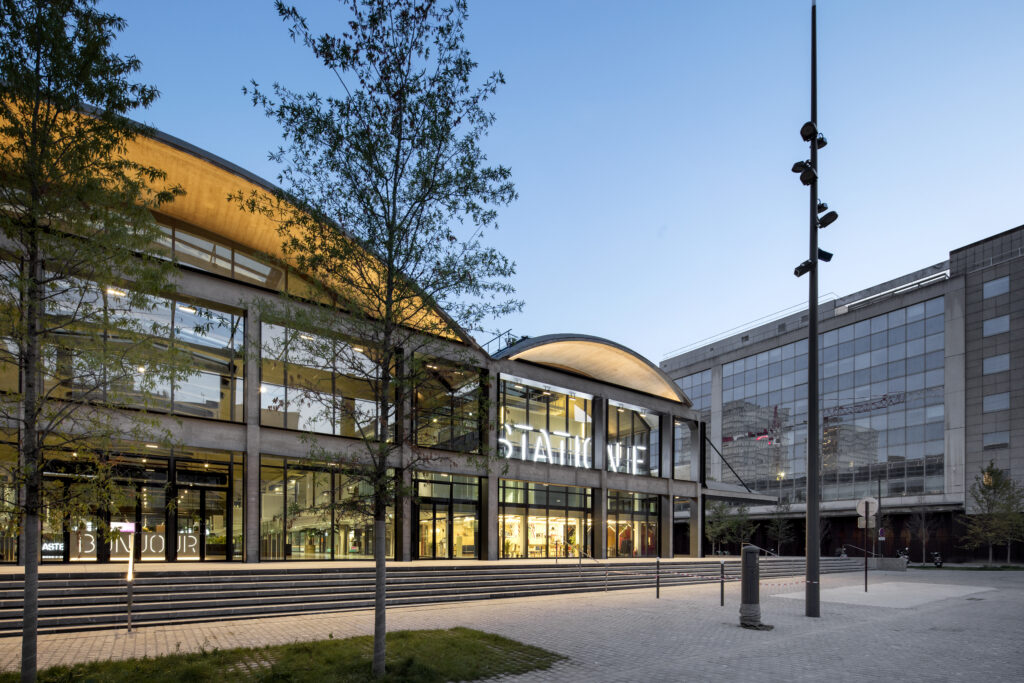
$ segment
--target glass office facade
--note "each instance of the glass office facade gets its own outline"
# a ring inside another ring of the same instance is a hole
[[[880,493],[884,496],[942,493],[944,489],[944,299],[939,297],[823,333],[819,337],[822,444],[822,495],[824,500],[850,499]],[[722,443],[724,457],[750,487],[792,501],[803,501],[806,488],[807,355],[806,339],[723,364]],[[702,373],[682,379],[682,386],[700,386]],[[721,474],[724,481],[737,482],[726,467]]]
[[[500,455],[504,457],[590,469],[593,465],[592,396],[542,384],[521,378],[501,375],[499,390],[499,421],[501,432],[499,436]]]
[[[503,479],[499,483],[499,538],[501,542],[500,558],[540,558],[592,556],[593,528],[592,509],[592,490],[588,488],[550,485]]]

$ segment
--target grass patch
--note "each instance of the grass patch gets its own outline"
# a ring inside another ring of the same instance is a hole
[[[178,683],[227,680],[266,682],[307,681],[342,682],[371,681],[372,636],[362,636],[339,640],[327,640],[252,648],[207,651],[132,660],[95,662],[49,668],[39,672],[39,683],[101,682],[106,683]],[[387,634],[387,677],[379,680],[421,682],[470,681],[502,675],[511,675],[546,669],[565,658],[560,655],[493,634],[460,627],[446,630],[398,631]],[[0,683],[19,681],[19,673],[7,672],[0,675]]]

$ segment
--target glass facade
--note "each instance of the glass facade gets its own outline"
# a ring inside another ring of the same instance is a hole
[[[416,496],[413,506],[413,516],[416,521],[414,545],[415,549],[415,559],[474,559],[479,557],[479,501],[480,479],[476,477],[435,473],[415,472],[414,477]]]
[[[545,385],[520,378],[502,375],[499,388],[499,421],[501,432],[499,436],[500,455],[509,458],[583,468],[593,468],[592,396]]]
[[[695,468],[691,468],[691,463],[695,463],[699,454],[698,433],[696,428],[691,428],[686,422],[676,421],[673,430],[673,478],[679,480],[694,480],[697,475]],[[700,413],[700,421],[707,423],[711,420],[711,370],[709,369],[677,379],[676,383],[693,403],[692,409]]]
[[[131,408],[240,423],[244,416],[244,362],[242,352],[245,331],[243,316],[208,306],[153,297],[148,311],[132,306],[130,292],[109,286],[102,295],[97,292],[91,304],[103,310],[92,315],[95,320],[108,319],[113,322],[103,334],[104,343],[116,352],[103,368],[86,366],[76,348],[95,343],[95,333],[84,329],[61,328],[53,335],[54,343],[45,350],[45,382],[50,397],[106,401]],[[52,313],[56,319],[82,305],[77,294],[65,300],[55,301]],[[169,351],[179,354],[172,369],[152,360]],[[101,387],[91,378],[101,373],[110,379]],[[152,352],[140,352],[142,338]],[[88,360],[90,365],[100,361]]]
[[[414,427],[417,445],[467,453],[479,453],[483,426],[483,399],[481,373],[478,369],[452,365],[433,360],[425,363],[423,375],[424,379],[417,387],[415,393]]]
[[[47,452],[43,476],[44,498],[42,548],[42,561],[72,562],[81,561],[126,561],[129,556],[128,536],[104,534],[111,522],[134,522],[138,531],[134,544],[135,559],[141,561],[185,560],[241,560],[243,553],[243,456],[237,453],[209,450],[157,448],[109,454],[105,458],[112,468],[111,510],[80,508],[75,501],[77,496],[96,495],[94,490],[86,492],[86,481],[95,470],[95,461],[76,452]],[[80,513],[68,514],[78,508]]]
[[[379,408],[374,396],[376,367],[368,351],[356,342],[339,339],[332,339],[271,324],[262,323],[261,396],[261,425],[357,438],[381,438],[378,417]],[[395,407],[392,394],[386,439],[394,439]]]
[[[373,519],[361,512],[368,493],[366,484],[353,482],[343,474],[301,460],[262,456],[260,465],[260,560],[306,560],[373,559]],[[387,510],[386,553],[390,559],[394,557],[394,509]]]
[[[607,471],[638,475],[658,476],[660,460],[660,415],[643,409],[614,401],[608,401],[607,418],[608,428],[606,450]]]
[[[606,537],[608,557],[658,557],[658,549],[659,500],[657,496],[628,492],[610,490],[608,494],[607,507],[607,524]]]
[[[500,558],[542,558],[592,556],[593,528],[593,505],[592,490],[588,488],[550,485],[504,479],[499,481],[499,514],[498,521],[501,544]]]
[[[824,500],[850,499],[878,493],[880,483],[881,495],[909,495],[944,492],[944,300],[940,297],[823,333],[819,336],[822,443],[822,496]],[[803,501],[806,488],[807,353],[805,339],[723,365],[722,445],[724,457],[751,488],[792,501]],[[722,479],[736,483],[732,474],[724,469]]]

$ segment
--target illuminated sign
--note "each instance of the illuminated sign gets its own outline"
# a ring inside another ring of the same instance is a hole
[[[610,471],[636,475],[641,473],[640,468],[643,464],[643,452],[648,449],[643,446],[629,446],[624,448],[620,443],[606,445],[608,460]],[[644,468],[644,474],[646,474],[646,468]]]
[[[504,424],[505,436],[498,439],[506,459],[515,457],[518,445],[518,459],[581,468],[592,468],[590,438],[571,435],[566,432],[534,428],[528,425],[516,424],[517,425]],[[529,433],[536,434],[532,451],[529,447]]]

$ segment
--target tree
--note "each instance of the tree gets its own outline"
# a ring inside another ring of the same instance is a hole
[[[168,289],[173,264],[153,253],[160,234],[147,208],[173,199],[181,189],[154,187],[165,178],[160,171],[126,159],[126,144],[145,130],[125,118],[127,112],[150,105],[158,91],[128,80],[140,67],[138,59],[113,54],[110,44],[125,24],[121,18],[96,10],[94,0],[3,0],[0,21],[0,232],[0,424],[17,426],[6,440],[17,440],[17,461],[4,463],[5,517],[21,530],[25,580],[22,680],[35,680],[41,512],[58,519],[89,515],[114,503],[116,463],[109,455],[118,442],[152,438],[155,424],[145,418],[156,386],[173,380],[165,330],[145,317],[158,304],[151,294]],[[48,453],[74,453],[80,462],[91,461],[88,470],[71,468],[67,473],[78,485],[43,501],[42,465]],[[109,409],[129,403],[143,409],[132,417],[114,417]]]
[[[756,524],[749,518],[749,506],[745,504],[740,504],[730,509],[729,518],[729,526],[726,536],[726,540],[733,542],[741,546],[745,543],[748,543],[756,528]]]
[[[712,501],[706,506],[705,534],[712,544],[712,554],[717,554],[720,544],[726,541],[728,537],[731,523],[729,515],[730,507],[726,501]]]
[[[1002,542],[1009,544],[1014,540],[1019,540],[1022,532],[1021,518],[1024,513],[1024,489],[991,461],[977,476],[969,489],[973,510],[964,518],[964,530],[961,546],[972,550],[983,545],[988,547],[988,563],[993,565],[993,546]]]
[[[792,522],[789,517],[791,507],[789,502],[780,499],[776,504],[769,519],[766,528],[767,537],[775,543],[778,554],[782,555],[782,548],[784,544],[791,542],[796,538]]]
[[[418,446],[423,425],[403,428],[419,387],[438,375],[439,356],[476,347],[458,328],[517,309],[508,280],[515,266],[482,240],[484,230],[495,225],[496,209],[516,197],[508,168],[488,165],[479,143],[495,119],[482,107],[504,79],[494,72],[477,87],[471,83],[475,65],[464,45],[465,0],[442,5],[432,0],[345,0],[351,20],[340,34],[315,34],[297,9],[277,2],[276,11],[289,27],[290,38],[310,49],[317,61],[337,78],[338,94],[298,93],[278,83],[266,90],[254,82],[248,90],[254,104],[280,124],[286,143],[270,156],[284,166],[277,180],[287,189],[270,200],[256,194],[233,197],[247,210],[264,213],[278,221],[288,264],[310,278],[305,298],[327,306],[291,305],[265,314],[292,331],[287,341],[327,374],[345,376],[357,398],[309,386],[306,397],[360,441],[357,449],[337,447],[310,436],[310,458],[333,464],[359,484],[360,493],[345,504],[368,513],[374,522],[376,583],[373,674],[383,676],[385,648],[385,529],[387,509],[403,494],[403,479],[421,458],[432,457]],[[473,408],[457,418],[480,420]],[[460,358],[449,358],[458,373]],[[339,322],[338,308],[348,315]]]
[[[905,527],[911,537],[916,537],[920,540],[922,551],[921,558],[922,563],[927,562],[927,543],[939,528],[939,519],[925,510],[920,510],[911,513],[908,518]]]

